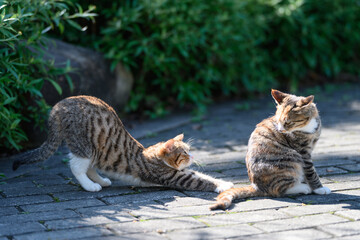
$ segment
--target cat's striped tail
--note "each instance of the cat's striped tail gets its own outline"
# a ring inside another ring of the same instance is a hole
[[[231,204],[234,199],[244,198],[260,196],[264,196],[264,193],[263,193],[256,189],[251,185],[248,186],[239,188],[232,188],[225,191],[219,194],[217,198],[217,203],[211,206],[210,210],[222,209],[224,210],[228,208]]]
[[[17,169],[22,165],[27,164],[31,164],[37,162],[43,161],[47,159],[57,150],[60,145],[62,141],[62,140],[58,133],[54,132],[51,128],[49,130],[49,134],[47,139],[40,147],[33,150],[28,151],[12,157],[16,160],[13,163],[12,169],[15,171]]]

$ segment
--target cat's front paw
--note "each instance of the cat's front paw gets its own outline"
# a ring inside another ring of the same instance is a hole
[[[235,186],[234,185],[234,184],[230,182],[220,182],[215,190],[215,192],[220,193],[229,189]]]
[[[103,187],[107,187],[111,185],[112,183],[110,179],[106,178],[102,178],[102,180],[99,184]]]
[[[312,191],[316,194],[323,195],[330,194],[331,192],[331,190],[327,187],[322,187],[318,188]]]
[[[96,183],[92,183],[90,184],[86,184],[81,186],[87,191],[92,192],[97,192],[101,190],[102,188],[100,184]]]

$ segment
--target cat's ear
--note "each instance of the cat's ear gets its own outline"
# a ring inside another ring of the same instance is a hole
[[[164,143],[163,150],[164,152],[169,153],[174,150],[175,147],[174,142],[175,142],[174,139],[172,139],[168,140],[168,141]]]
[[[184,137],[184,134],[180,134],[178,135],[173,139],[176,141],[182,141]]]
[[[288,94],[282,92],[274,89],[272,89],[271,92],[272,97],[273,97],[276,102],[276,103],[280,105],[281,104],[283,100]]]
[[[309,96],[305,98],[301,98],[303,99],[299,100],[298,104],[301,108],[302,107],[306,106],[312,103],[314,99],[314,96],[312,95]]]

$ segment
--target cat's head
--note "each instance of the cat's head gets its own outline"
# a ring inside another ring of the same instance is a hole
[[[308,132],[315,131],[319,124],[314,117],[318,117],[318,112],[315,104],[313,103],[314,97],[313,95],[306,97],[297,96],[289,94],[284,93],[277,90],[272,89],[271,94],[277,104],[277,110],[275,116],[277,123],[276,127],[278,131],[285,133],[289,133],[295,131],[303,131]]]
[[[157,152],[157,157],[164,161],[165,164],[172,168],[179,170],[181,170],[191,165],[193,161],[193,157],[190,153],[190,145],[187,143],[183,142],[184,135],[180,134],[174,138],[168,140],[168,141],[160,143],[159,144]]]

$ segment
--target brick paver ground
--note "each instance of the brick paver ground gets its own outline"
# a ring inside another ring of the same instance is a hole
[[[322,135],[313,155],[314,162],[323,184],[332,189],[332,194],[324,196],[317,195],[297,196],[282,198],[254,198],[237,202],[227,211],[209,211],[209,207],[213,202],[217,194],[208,192],[182,191],[157,187],[147,188],[125,186],[120,182],[115,181],[112,187],[104,189],[97,193],[86,192],[81,189],[67,166],[66,147],[60,148],[57,154],[43,164],[23,167],[16,172],[10,171],[11,161],[1,158],[0,173],[4,173],[6,177],[0,180],[0,240],[9,239],[116,239],[221,239],[229,238],[242,239],[360,239],[360,86],[350,85],[315,92],[315,101],[320,111],[323,123]],[[264,99],[251,101],[244,104],[233,102],[222,103],[211,106],[205,119],[198,121],[191,121],[191,116],[184,114],[178,114],[159,120],[136,125],[130,132],[146,146],[171,138],[180,133],[185,133],[185,139],[193,138],[192,152],[199,164],[193,168],[218,178],[234,182],[238,187],[249,183],[244,162],[248,137],[258,122],[274,113],[275,107],[270,95]]]

